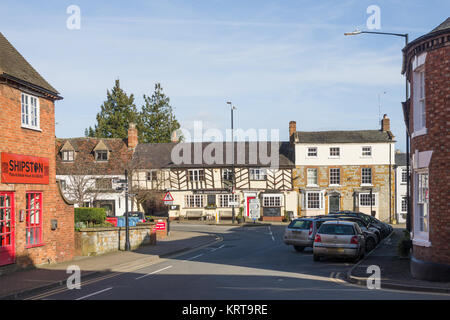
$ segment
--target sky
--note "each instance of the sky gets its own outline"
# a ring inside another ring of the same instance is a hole
[[[379,129],[379,116],[386,113],[391,120],[391,130],[396,137],[398,149],[405,151],[405,131],[401,103],[405,98],[405,81],[401,73],[403,37],[368,35],[344,36],[344,32],[368,29],[367,20],[373,14],[366,11],[371,4],[380,7],[380,29],[371,31],[408,33],[410,41],[430,31],[446,19],[450,11],[450,1],[419,1],[415,0],[367,1],[362,0],[336,1],[197,0],[161,1],[47,1],[1,0],[0,5],[0,30],[15,47],[65,99],[56,102],[56,136],[62,138],[83,136],[85,128],[94,125],[107,91],[118,78],[127,93],[133,93],[138,107],[143,104],[143,94],[152,95],[155,83],[159,82],[170,99],[176,117],[184,129],[193,129],[195,121],[201,121],[204,129],[217,129],[223,132],[230,127],[230,108],[226,101],[232,101],[236,108],[234,112],[234,127],[242,129],[279,129],[279,139],[288,140],[288,121],[295,120],[299,131]],[[71,5],[77,5],[81,11],[79,29],[67,29],[67,21],[71,15],[66,9]]]

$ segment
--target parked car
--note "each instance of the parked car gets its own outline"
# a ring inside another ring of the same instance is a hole
[[[343,217],[338,220],[340,220],[349,221],[357,223],[364,235],[365,239],[365,251],[368,252],[372,251],[379,242],[381,240],[381,236],[378,236],[379,230],[375,228],[367,228],[362,219],[355,217]]]
[[[128,212],[123,216],[128,215],[128,217],[135,217],[139,219],[139,222],[141,222],[145,223],[146,221],[145,213],[137,211],[130,211],[132,212]]]
[[[295,250],[301,252],[307,247],[313,247],[313,243],[315,235],[321,224],[326,221],[331,220],[336,220],[336,218],[328,217],[309,217],[307,218],[299,218],[295,219],[286,227],[283,241],[285,244],[294,246]]]
[[[331,221],[325,221],[318,230],[313,245],[313,257],[314,261],[319,261],[321,257],[342,257],[354,259],[356,261],[365,255],[365,237],[362,231],[356,222],[337,220]]]
[[[368,232],[368,233],[373,235],[375,244],[378,244],[381,240],[382,239],[381,234],[381,230],[378,228],[368,223],[363,219],[359,217],[352,215],[339,215],[329,214],[330,217],[335,217],[344,220],[356,222],[362,230],[364,232]]]
[[[382,238],[386,237],[391,233],[393,229],[390,225],[379,220],[371,216],[360,212],[346,211],[341,211],[333,213],[333,215],[352,215],[358,217],[362,219],[368,224],[379,229]]]

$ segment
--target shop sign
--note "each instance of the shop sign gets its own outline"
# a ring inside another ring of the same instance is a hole
[[[34,184],[49,184],[49,159],[47,158],[15,154],[3,152],[1,154],[1,183]]]

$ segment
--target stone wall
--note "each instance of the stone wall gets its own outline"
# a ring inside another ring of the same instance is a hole
[[[110,227],[105,228],[86,228],[76,232],[75,238],[76,246],[76,254],[84,256],[92,256],[125,249],[125,227]],[[130,248],[133,250],[143,245],[156,245],[157,233],[163,237],[165,236],[163,232],[153,230],[154,224],[150,224],[131,227],[129,227]]]

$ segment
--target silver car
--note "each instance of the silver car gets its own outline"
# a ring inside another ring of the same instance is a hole
[[[288,245],[293,245],[296,251],[302,252],[305,247],[313,247],[314,238],[317,231],[322,223],[326,221],[333,220],[338,220],[335,218],[312,217],[310,218],[299,218],[294,220],[286,227],[283,242]]]
[[[348,221],[326,221],[320,227],[315,237],[313,247],[313,257],[314,261],[319,261],[321,257],[341,257],[350,258],[357,260],[365,255],[365,238],[363,233],[357,223]]]

